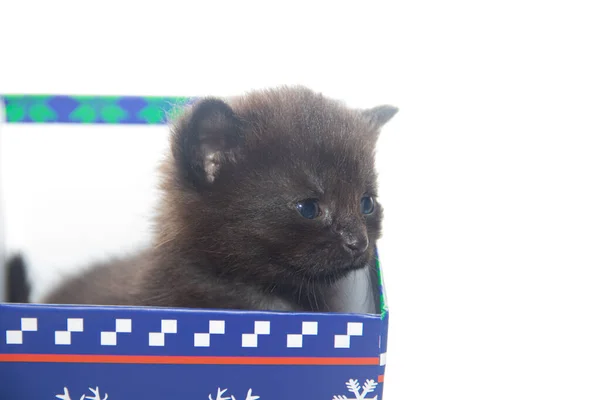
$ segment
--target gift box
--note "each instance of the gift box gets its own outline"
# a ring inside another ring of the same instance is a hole
[[[68,400],[169,399],[254,400],[382,399],[386,358],[388,314],[380,265],[375,259],[377,273],[370,290],[380,299],[376,314],[346,313],[291,313],[204,309],[178,309],[145,307],[67,306],[0,303],[0,399],[59,399]],[[163,124],[184,104],[193,99],[170,97],[36,96],[1,96],[5,124]]]

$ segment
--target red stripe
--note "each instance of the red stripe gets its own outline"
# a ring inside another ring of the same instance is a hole
[[[94,355],[72,354],[0,354],[0,362],[28,362],[51,363],[90,363],[113,364],[200,364],[223,365],[379,365],[379,357],[259,357],[197,356],[145,356],[123,355]]]
[[[384,381],[384,375],[379,375],[378,377],[378,381],[379,383],[383,383]]]

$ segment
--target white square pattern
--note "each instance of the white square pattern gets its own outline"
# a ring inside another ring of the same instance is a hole
[[[20,330],[6,330],[6,344],[23,344],[23,332],[33,332],[37,331],[37,318],[21,318],[20,322],[21,328]]]
[[[19,330],[7,330],[6,333],[6,343],[9,344],[23,344],[23,331]]]
[[[55,344],[58,345],[70,345],[71,343],[71,332],[67,331],[55,331]]]
[[[347,330],[345,335],[334,335],[334,348],[350,348],[351,338],[353,336],[363,336],[363,323],[357,322],[349,322],[347,325]]]
[[[351,322],[347,324],[347,334],[351,336],[362,336],[363,332],[363,323]]]
[[[119,333],[131,333],[132,331],[132,326],[131,319],[116,319],[116,332]]]
[[[303,335],[301,334],[288,334],[287,337],[287,347],[290,348],[302,348],[303,344]]]
[[[348,335],[335,335],[334,342],[334,347],[337,348],[350,348],[350,336]]]
[[[254,333],[256,334],[263,335],[269,335],[270,333],[270,322],[268,321],[255,321],[255,329]]]
[[[150,333],[149,334],[149,346],[164,346],[165,344],[165,334],[160,332],[152,332]]]
[[[225,332],[225,321],[221,320],[213,320],[209,321],[209,333],[212,334],[224,334]]]
[[[116,346],[117,344],[117,334],[116,332],[108,331],[102,331],[101,334],[101,345],[104,346]]]
[[[305,335],[317,335],[318,333],[318,322],[314,321],[306,321],[302,323],[302,334]]]
[[[161,332],[164,333],[173,333],[173,334],[177,333],[177,320],[162,320],[161,323]]]
[[[242,334],[242,347],[258,347],[258,335],[256,334],[248,334],[244,333],[246,334]]]
[[[21,329],[5,330],[5,343],[13,345],[22,345],[29,335],[23,332],[38,332],[38,318],[21,318]],[[58,330],[54,332],[54,340],[56,345],[72,345],[73,335],[84,332],[84,318],[67,318],[66,325],[67,330]],[[132,333],[132,319],[115,319],[115,331],[100,331],[100,341],[102,346],[116,346],[119,342],[119,337],[123,334]],[[302,321],[300,332],[287,334],[287,348],[303,348],[305,336],[317,336],[319,332],[318,321]],[[226,324],[224,320],[209,320],[208,332],[197,332],[193,334],[195,347],[211,347],[211,335],[224,335],[226,331]],[[165,346],[167,334],[178,334],[178,321],[174,319],[162,319],[159,332],[148,332],[148,346]],[[260,335],[267,336],[271,334],[271,322],[262,320],[254,322],[254,330],[250,333],[242,333],[241,346],[247,348],[258,348]],[[346,329],[346,333],[334,335],[334,348],[351,348],[352,337],[364,336],[363,330],[364,326],[362,322],[349,322]],[[380,353],[380,365],[386,365],[386,353]]]
[[[24,331],[37,331],[37,318],[21,318],[21,330]]]
[[[131,319],[115,319],[115,331],[101,331],[101,346],[117,346],[117,333],[132,333],[132,326]]]
[[[84,320],[81,318],[67,318],[67,331],[55,331],[55,345],[71,345],[72,332],[84,332]]]
[[[165,346],[165,334],[177,334],[177,320],[161,320],[161,332],[149,332],[149,346],[161,346],[159,347]]]
[[[72,332],[83,332],[83,319],[79,318],[69,318],[67,321],[67,331]]]
[[[242,334],[242,347],[258,347],[258,335],[270,335],[270,321],[255,321],[254,326],[254,333],[246,333]]]
[[[314,321],[304,321],[302,324],[302,334],[287,334],[287,348],[303,348],[303,337],[306,335],[318,335],[318,322]]]
[[[195,333],[194,336],[194,346],[197,347],[210,347],[210,334],[208,333]]]
[[[221,320],[209,320],[209,333],[194,333],[194,347],[210,347],[210,339],[211,335],[220,334],[225,334],[225,321]]]

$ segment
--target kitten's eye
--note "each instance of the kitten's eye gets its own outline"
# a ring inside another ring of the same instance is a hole
[[[298,211],[304,218],[311,219],[318,217],[321,213],[317,199],[307,199],[296,203],[296,207]]]
[[[363,196],[361,200],[361,212],[364,214],[369,214],[373,213],[375,207],[375,203],[372,197],[370,196]]]

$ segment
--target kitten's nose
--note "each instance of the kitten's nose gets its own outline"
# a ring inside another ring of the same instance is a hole
[[[359,255],[365,252],[368,247],[369,243],[367,236],[357,235],[344,235],[344,246],[348,251],[354,255]]]

